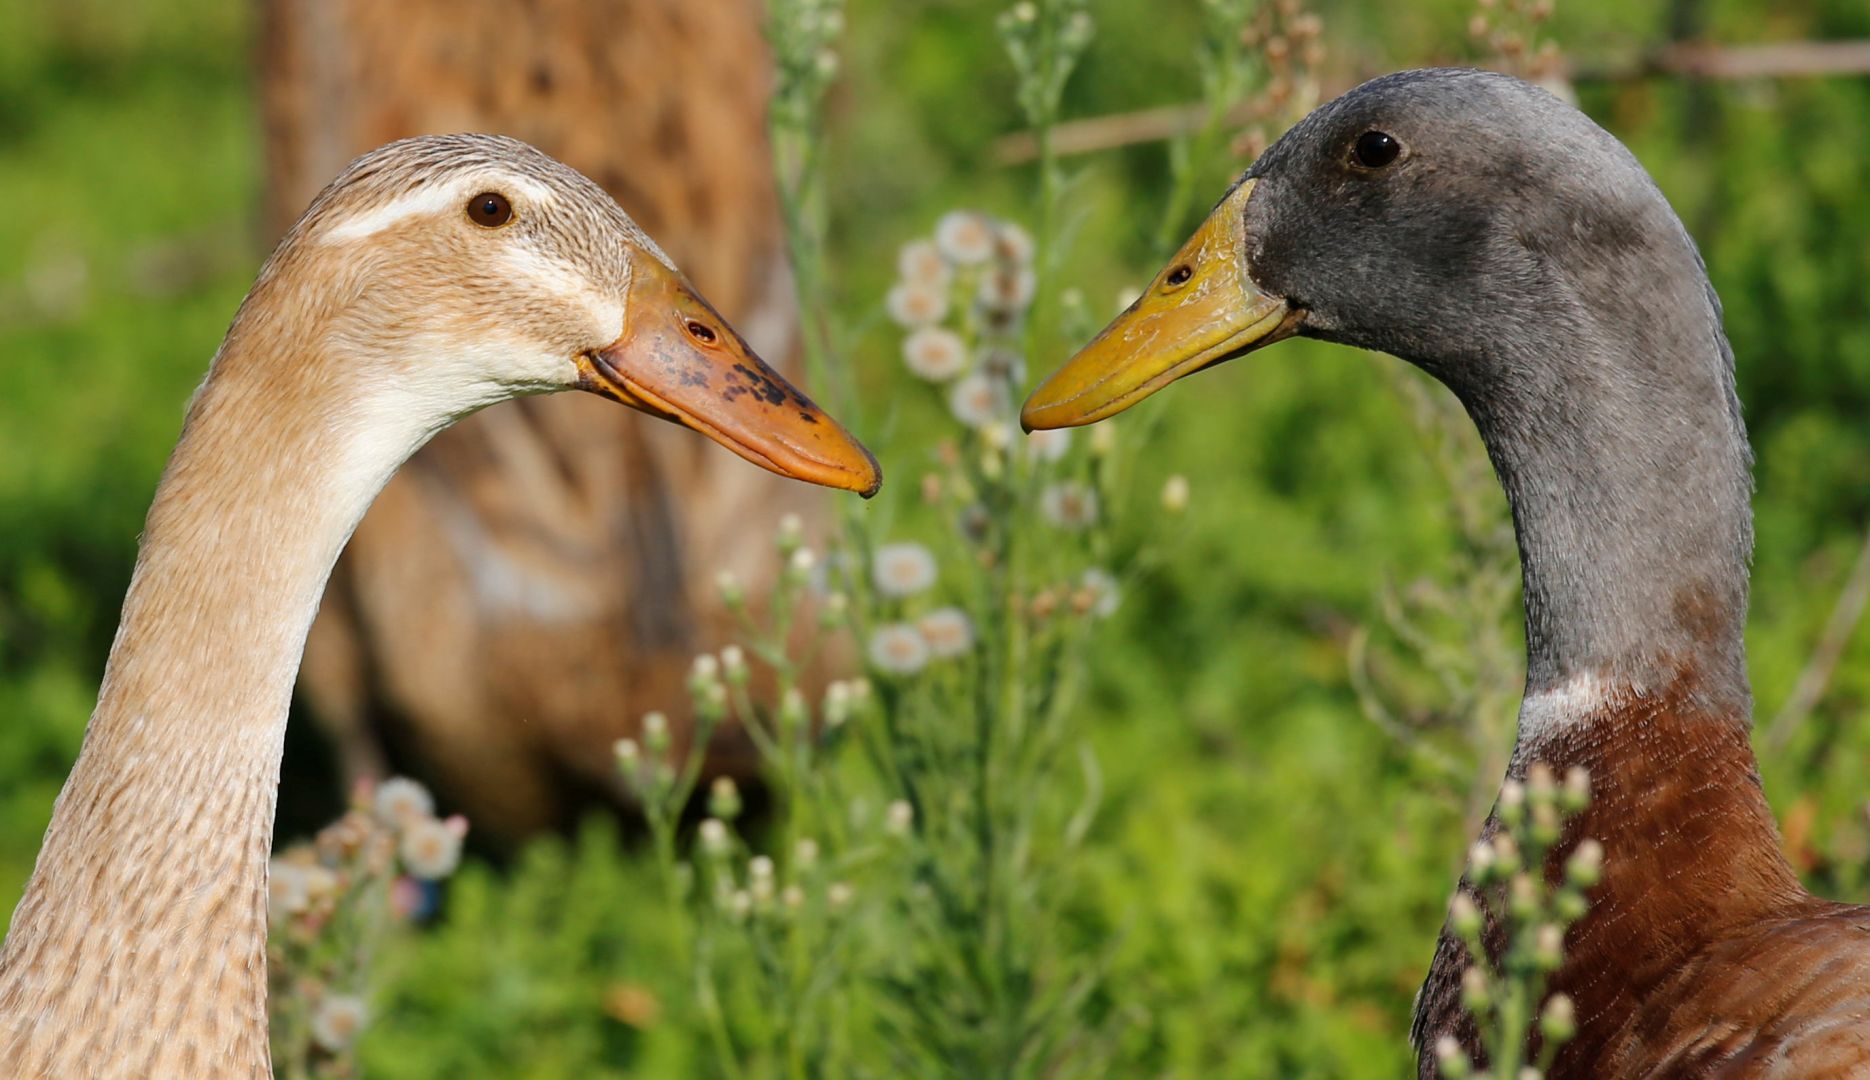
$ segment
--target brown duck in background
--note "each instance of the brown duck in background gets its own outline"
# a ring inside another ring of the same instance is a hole
[[[585,178],[514,139],[448,136],[401,141],[360,158],[320,195],[261,270],[193,400],[153,502],[96,706],[0,955],[0,1075],[11,1080],[252,1077],[270,1075],[266,998],[267,863],[290,695],[307,633],[335,559],[373,499],[411,452],[460,417],[505,400],[577,388],[677,422],[780,474],[870,494],[881,481],[874,459],[838,425],[768,369],[606,194]]]
[[[1546,866],[1554,878],[1581,836],[1604,845],[1604,870],[1587,915],[1569,930],[1553,985],[1576,1001],[1579,1033],[1559,1051],[1551,1077],[1837,1078],[1870,1076],[1870,910],[1809,895],[1785,859],[1749,741],[1752,708],[1743,641],[1752,537],[1750,456],[1719,306],[1693,242],[1643,167],[1615,138],[1549,93],[1504,75],[1433,69],[1379,78],[1316,110],[1262,155],[1142,298],[1031,396],[1022,415],[1029,429],[1085,424],[1118,413],[1176,379],[1294,334],[1389,352],[1420,366],[1455,392],[1478,427],[1513,510],[1524,579],[1529,672],[1509,774],[1522,780],[1532,762],[1589,769],[1594,797]],[[1459,1001],[1466,949],[1445,929],[1417,1004],[1414,1031],[1422,1077],[1435,1075],[1434,1043],[1448,1036],[1478,1054],[1475,1028]]]
[[[382,775],[387,760],[430,781],[485,834],[512,837],[563,823],[589,797],[617,795],[609,747],[652,708],[672,712],[679,737],[689,659],[727,640],[731,624],[715,600],[713,577],[724,568],[757,585],[773,570],[768,537],[783,512],[818,518],[824,502],[663,426],[633,423],[596,403],[562,395],[476,416],[440,435],[391,480],[342,558],[308,644],[301,689],[351,775]],[[259,70],[265,123],[269,226],[276,234],[346,160],[401,136],[468,130],[501,132],[523,139],[593,178],[660,242],[758,350],[784,372],[794,348],[795,314],[764,128],[769,75],[756,0],[264,0]]]

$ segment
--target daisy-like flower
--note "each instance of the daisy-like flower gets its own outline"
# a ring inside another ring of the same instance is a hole
[[[985,310],[1006,314],[1016,314],[1022,311],[1032,302],[1036,289],[1036,275],[1030,267],[999,266],[990,270],[981,277],[976,300]]]
[[[914,813],[912,805],[905,800],[898,799],[891,802],[886,809],[884,825],[886,831],[895,836],[908,836],[914,821]]]
[[[951,262],[961,265],[974,265],[985,261],[993,255],[996,237],[992,222],[983,215],[973,211],[957,210],[944,215],[937,224],[935,239],[940,250]]]
[[[1121,592],[1117,580],[1109,573],[1101,568],[1091,566],[1081,577],[1080,588],[1090,596],[1089,613],[1099,618],[1107,618],[1117,610],[1121,601]]]
[[[426,880],[439,880],[451,875],[458,866],[465,829],[465,821],[457,817],[444,821],[429,819],[416,822],[405,830],[399,850],[403,863],[412,876]]]
[[[981,428],[1001,420],[1010,412],[1010,403],[1005,384],[978,371],[956,381],[949,390],[949,405],[954,416],[968,427]]]
[[[1100,507],[1097,493],[1085,484],[1073,480],[1050,485],[1042,491],[1040,499],[1042,513],[1049,522],[1058,528],[1069,531],[1081,531],[1098,521]]]
[[[311,1035],[318,1045],[329,1052],[337,1053],[349,1048],[355,1041],[368,1022],[368,1010],[362,1000],[352,995],[330,994],[324,997],[311,1017],[310,1024]]]
[[[899,599],[920,593],[933,585],[937,577],[937,566],[934,556],[925,546],[914,542],[898,542],[879,546],[872,562],[873,582],[880,593],[887,597]]]
[[[871,663],[879,669],[896,675],[911,675],[926,667],[929,655],[928,644],[916,628],[906,623],[883,624],[872,633],[867,652]]]
[[[1040,430],[1029,433],[1026,438],[1027,452],[1031,460],[1039,462],[1055,463],[1062,459],[1068,451],[1071,439],[1069,429],[1061,429]]]
[[[968,356],[966,347],[960,336],[945,328],[934,326],[924,326],[905,337],[902,350],[905,363],[914,375],[931,382],[944,382],[958,375],[966,365]]]
[[[948,295],[945,288],[919,282],[905,281],[892,286],[886,297],[886,307],[891,318],[900,325],[907,328],[921,327],[937,323],[946,315],[948,307]]]
[[[287,860],[275,859],[269,864],[269,911],[272,919],[277,922],[306,910],[310,899],[308,884],[301,865]]]
[[[930,239],[920,239],[904,245],[899,251],[898,266],[899,274],[903,282],[926,286],[939,290],[946,290],[952,279],[952,269],[936,243]]]
[[[996,238],[996,252],[1002,261],[1021,266],[1032,264],[1035,253],[1035,245],[1029,233],[1019,225],[1011,222],[1000,222]]]
[[[378,786],[372,801],[372,810],[379,820],[392,826],[405,827],[415,821],[433,817],[435,808],[433,798],[421,783],[405,777],[394,777],[384,781]]]
[[[946,659],[962,656],[971,651],[974,641],[973,628],[967,615],[958,607],[948,606],[929,612],[917,620],[917,628],[934,657]]]

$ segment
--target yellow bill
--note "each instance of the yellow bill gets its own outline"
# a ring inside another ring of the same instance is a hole
[[[1121,412],[1176,379],[1291,335],[1300,321],[1284,299],[1263,294],[1248,275],[1245,209],[1256,181],[1243,182],[1214,211],[1136,302],[1033,392],[1022,409],[1021,422],[1027,431],[1089,424]]]

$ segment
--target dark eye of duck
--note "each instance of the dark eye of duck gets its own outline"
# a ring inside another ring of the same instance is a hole
[[[1179,286],[1189,281],[1192,277],[1192,268],[1185,263],[1172,269],[1165,278],[1165,285],[1172,287]]]
[[[1396,160],[1402,149],[1401,144],[1392,136],[1384,132],[1371,130],[1360,135],[1353,147],[1353,155],[1357,163],[1365,168],[1376,169],[1389,165]]]
[[[705,344],[713,344],[717,339],[717,334],[712,328],[698,321],[691,320],[686,323],[686,329],[692,337]]]
[[[506,197],[496,192],[484,192],[473,197],[467,205],[467,214],[475,224],[488,228],[497,228],[506,224],[511,218],[513,213],[510,203]]]

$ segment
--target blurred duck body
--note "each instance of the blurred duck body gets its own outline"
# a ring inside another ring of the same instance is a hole
[[[1743,642],[1752,538],[1750,457],[1717,300],[1695,247],[1654,182],[1619,142],[1570,106],[1515,78],[1442,69],[1378,78],[1314,112],[1262,155],[1138,302],[1035,392],[1022,415],[1029,429],[1084,424],[1116,413],[1175,379],[1293,334],[1393,353],[1420,366],[1454,391],[1478,427],[1513,510],[1524,575],[1529,676],[1508,776],[1522,781],[1533,763],[1589,769],[1593,799],[1550,855],[1544,872],[1554,881],[1581,837],[1598,839],[1606,856],[1587,914],[1569,930],[1551,986],[1575,1000],[1578,1034],[1558,1052],[1552,1077],[1836,1077],[1870,1075],[1870,909],[1813,898],[1786,863],[1750,744],[1751,704]],[[1460,999],[1467,948],[1445,928],[1418,1001],[1413,1032],[1422,1077],[1437,1074],[1435,1044],[1449,1038],[1478,1058],[1479,1036]]]
[[[347,777],[417,774],[474,822],[476,837],[513,843],[541,829],[571,827],[591,802],[623,802],[610,748],[650,710],[668,711],[678,753],[687,739],[685,673],[691,658],[728,640],[737,624],[715,598],[715,575],[731,571],[756,601],[772,582],[771,529],[788,512],[818,533],[826,504],[820,494],[737,464],[671,427],[641,424],[582,395],[555,395],[476,415],[440,434],[391,479],[342,555],[308,642],[300,687],[312,718],[332,737]],[[765,130],[769,75],[758,0],[576,0],[532,5],[490,0],[263,0],[258,73],[265,128],[269,227],[282,234],[322,184],[356,154],[399,138],[463,130],[498,131],[523,139],[595,180],[649,233],[778,371],[792,373],[797,320]],[[730,729],[717,733],[709,768],[751,777],[752,747]]]
[[[0,1077],[249,1077],[270,1075],[266,998],[267,863],[288,705],[307,631],[334,561],[373,498],[411,452],[455,419],[507,398],[580,388],[701,431],[748,459],[787,475],[868,493],[880,479],[866,451],[758,359],[624,213],[593,183],[520,142],[486,135],[405,140],[360,158],[320,195],[263,268],[194,398],[154,499],[94,714],[0,954]],[[730,392],[751,379],[767,393]]]

